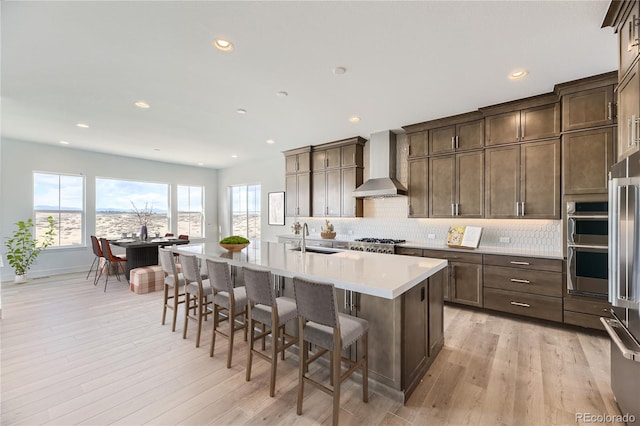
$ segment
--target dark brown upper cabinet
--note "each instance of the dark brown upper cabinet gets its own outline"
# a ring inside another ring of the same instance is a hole
[[[475,121],[447,126],[429,130],[429,151],[430,155],[442,154],[474,149],[481,149],[484,145],[484,120],[475,120]]]
[[[613,149],[614,145],[614,126],[584,131],[567,133],[562,136],[562,176],[563,194],[591,194],[608,192],[608,172],[614,161]]]
[[[428,131],[419,131],[412,133],[407,133],[408,149],[408,158],[414,158],[426,156],[428,153]]]

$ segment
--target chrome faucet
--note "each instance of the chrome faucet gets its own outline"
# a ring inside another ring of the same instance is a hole
[[[309,234],[308,226],[306,222],[302,224],[302,236],[301,249],[301,253],[306,253],[306,240],[305,236],[308,236]]]

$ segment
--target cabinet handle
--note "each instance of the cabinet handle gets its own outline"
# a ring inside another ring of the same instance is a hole
[[[630,27],[630,33],[633,35],[629,38],[634,42],[630,46],[635,47],[640,44],[640,40],[638,36],[637,37],[638,32],[637,30],[640,24],[640,18],[633,16],[632,23],[631,29]]]
[[[457,203],[454,205],[456,206],[455,209],[455,215],[458,216],[459,216],[459,204]]]
[[[451,215],[453,216],[457,215],[455,213],[455,203],[452,203],[451,206]]]
[[[528,304],[519,302],[511,301],[510,304],[516,306],[528,308],[531,306]]]
[[[529,262],[517,261],[510,261],[510,264],[519,265],[530,265],[530,263]]]
[[[608,112],[608,116],[607,118],[608,120],[612,120],[613,114],[613,106],[612,102],[608,102],[607,108]]]
[[[640,130],[638,126],[640,123],[640,118],[634,116],[634,131],[635,129],[634,136],[632,143],[634,145],[638,145],[640,138]]]
[[[411,146],[412,148],[411,142],[409,142],[408,147],[408,156],[411,156],[412,154]]]
[[[518,217],[519,217],[520,213],[519,212],[519,202],[516,201],[515,204],[515,216]]]
[[[634,142],[636,138],[635,131],[636,128],[635,123],[635,119],[636,121],[635,115],[632,115],[628,120],[628,129],[629,131],[628,138],[627,142],[629,147],[633,146],[633,140]]]
[[[520,125],[517,125],[516,130],[516,140],[520,140]]]
[[[452,136],[451,139],[451,144],[452,150],[455,150],[456,146],[455,145],[455,136]]]
[[[459,149],[459,136],[456,135],[455,138],[455,146],[456,150]]]
[[[521,202],[521,216],[525,217],[525,202]]]
[[[511,278],[510,281],[516,283],[530,284],[530,282],[529,280],[519,279]]]

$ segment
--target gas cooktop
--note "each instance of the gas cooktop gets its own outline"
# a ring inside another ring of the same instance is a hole
[[[380,244],[398,244],[406,242],[406,240],[402,239],[398,239],[378,238],[358,238],[353,241],[362,242]]]

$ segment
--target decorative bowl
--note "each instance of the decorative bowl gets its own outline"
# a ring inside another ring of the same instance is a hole
[[[229,244],[219,243],[221,247],[222,247],[231,252],[238,252],[246,247],[251,243],[233,244]]]
[[[325,232],[321,232],[320,234],[323,239],[331,239],[335,238],[336,234],[336,232],[334,231],[323,231]]]

